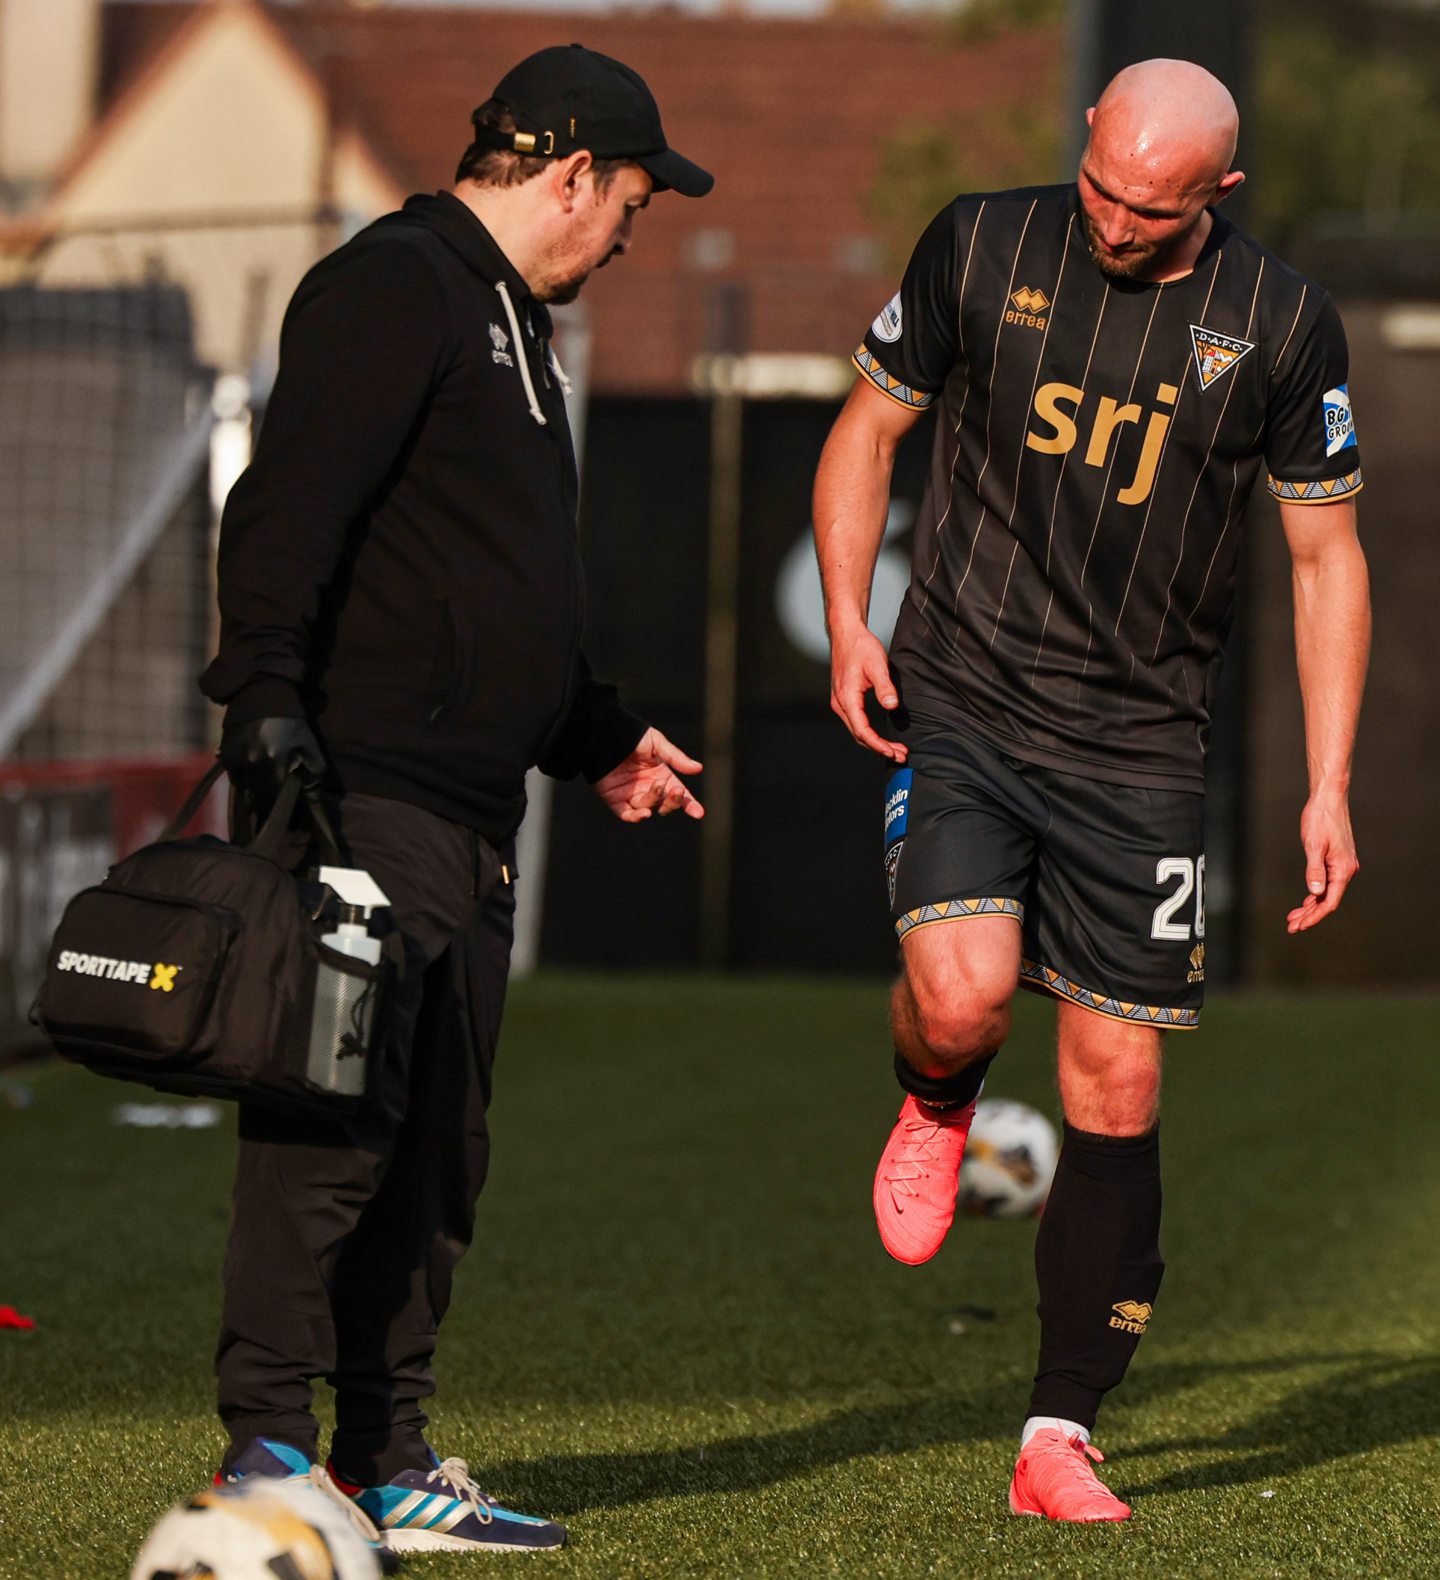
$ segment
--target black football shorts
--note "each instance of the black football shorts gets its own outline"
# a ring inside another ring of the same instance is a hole
[[[1134,787],[1093,780],[1007,756],[979,734],[911,713],[909,763],[889,780],[885,801],[885,872],[898,937],[919,928],[986,915],[1012,916],[1022,927],[1021,986],[1051,993],[1103,1015],[1171,1029],[1197,1025],[1204,985],[1204,909],[1203,798],[1201,794]]]

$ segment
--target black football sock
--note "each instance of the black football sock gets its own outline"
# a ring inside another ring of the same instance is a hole
[[[1165,1267],[1158,1242],[1161,1208],[1158,1126],[1141,1136],[1114,1137],[1077,1130],[1066,1123],[1058,1166],[1037,1234],[1035,1252],[1041,1331],[1039,1364],[1028,1415],[1062,1417],[1092,1428],[1102,1396],[1121,1381],[1148,1323]]]
[[[922,1075],[897,1051],[894,1062],[896,1076],[901,1087],[925,1105],[939,1109],[950,1109],[966,1105],[978,1096],[994,1054],[975,1061],[954,1075],[936,1078]]]

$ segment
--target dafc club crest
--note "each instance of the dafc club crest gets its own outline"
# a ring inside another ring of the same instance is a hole
[[[893,907],[895,900],[898,867],[904,843],[902,839],[886,850],[884,861],[885,874],[888,892],[889,903]]]
[[[1197,374],[1202,391],[1209,388],[1233,369],[1244,356],[1255,349],[1255,344],[1238,339],[1192,324],[1190,330]]]

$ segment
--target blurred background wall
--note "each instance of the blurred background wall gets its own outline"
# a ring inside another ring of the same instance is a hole
[[[212,645],[215,515],[263,416],[283,306],[306,266],[411,192],[449,185],[474,106],[515,59],[573,37],[634,64],[657,92],[670,137],[718,175],[704,203],[660,198],[644,216],[633,255],[597,277],[563,326],[566,358],[584,374],[584,536],[592,593],[588,650],[637,707],[710,759],[704,792],[718,817],[636,833],[610,821],[584,786],[539,787],[525,871],[524,957],[558,965],[885,970],[894,956],[879,869],[878,769],[833,721],[809,527],[809,480],[848,380],[847,355],[896,284],[914,236],[955,192],[1070,178],[1087,105],[1114,69],[1157,53],[1200,59],[1231,84],[1242,106],[1240,221],[1338,296],[1352,341],[1352,387],[1368,482],[1360,510],[1375,582],[1378,638],[1353,796],[1364,870],[1339,919],[1297,943],[1282,928],[1301,881],[1297,828],[1305,774],[1283,545],[1269,500],[1253,504],[1244,588],[1211,761],[1209,854],[1212,976],[1239,983],[1416,983],[1440,975],[1421,901],[1440,879],[1440,854],[1417,833],[1440,773],[1440,694],[1423,636],[1440,596],[1435,420],[1440,384],[1440,9],[1428,0],[1367,0],[1323,11],[1294,1],[966,0],[921,7],[874,0],[576,9],[240,0],[0,0],[0,721],[0,796],[17,809],[53,794],[57,762],[104,798],[137,761],[183,778],[214,740],[193,682]],[[129,838],[101,809],[68,844],[63,819],[0,853],[0,958],[35,955],[66,895]],[[921,426],[900,456],[873,618],[884,636],[897,605],[930,436]]]

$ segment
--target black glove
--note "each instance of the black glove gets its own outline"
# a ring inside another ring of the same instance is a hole
[[[219,757],[257,825],[266,819],[288,775],[294,771],[307,786],[320,783],[327,768],[321,747],[306,719],[295,717],[265,717],[223,730]]]

